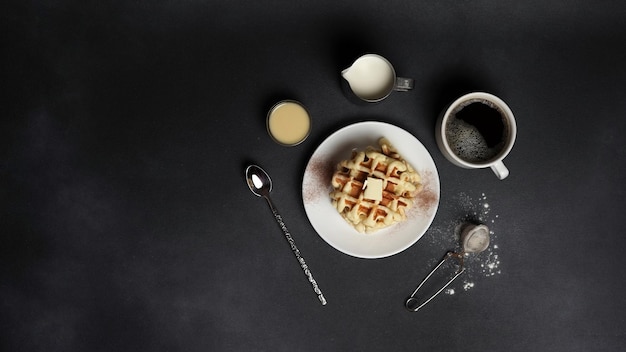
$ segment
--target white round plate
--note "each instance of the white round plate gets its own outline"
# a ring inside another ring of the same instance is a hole
[[[435,216],[439,204],[440,188],[438,173],[434,162],[428,151],[413,135],[398,127],[387,123],[370,121],[358,123],[347,126],[330,135],[315,151],[308,163],[303,176],[302,194],[305,211],[316,232],[330,245],[343,253],[360,258],[382,258],[396,254],[408,248],[421,238],[430,226]],[[329,195],[332,189],[331,179],[337,165],[341,160],[350,159],[354,148],[362,150],[368,146],[378,147],[377,140],[382,137],[387,138],[400,154],[421,176],[424,189],[418,196],[413,207],[407,211],[407,220],[370,234],[359,233],[345,221],[333,206]]]

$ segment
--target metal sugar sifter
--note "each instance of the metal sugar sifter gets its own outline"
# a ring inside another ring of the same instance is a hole
[[[470,225],[465,228],[462,233],[461,238],[462,249],[460,253],[456,252],[447,252],[443,259],[439,263],[426,277],[418,286],[415,290],[405,302],[406,309],[412,312],[418,311],[444,290],[458,277],[465,271],[464,262],[465,255],[469,253],[479,253],[487,249],[490,243],[489,230],[486,225]],[[420,289],[438,269],[448,261],[448,260],[457,260],[458,268],[453,276],[437,291],[422,303],[415,297]]]

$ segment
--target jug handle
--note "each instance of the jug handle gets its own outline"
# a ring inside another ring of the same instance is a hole
[[[401,77],[397,77],[396,80],[394,88],[395,91],[408,91],[413,89],[414,87],[414,80],[410,78]]]

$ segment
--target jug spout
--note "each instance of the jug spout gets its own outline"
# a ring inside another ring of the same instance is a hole
[[[345,69],[341,72],[341,76],[349,82],[349,76],[350,76],[349,74],[351,67],[349,67]]]

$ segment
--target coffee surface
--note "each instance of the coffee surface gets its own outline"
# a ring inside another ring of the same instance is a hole
[[[502,113],[496,106],[489,102],[481,100],[473,101],[461,106],[451,113],[446,125],[446,138],[453,152],[459,157],[467,162],[476,163],[486,162],[494,158],[504,149],[508,134],[508,129]]]

